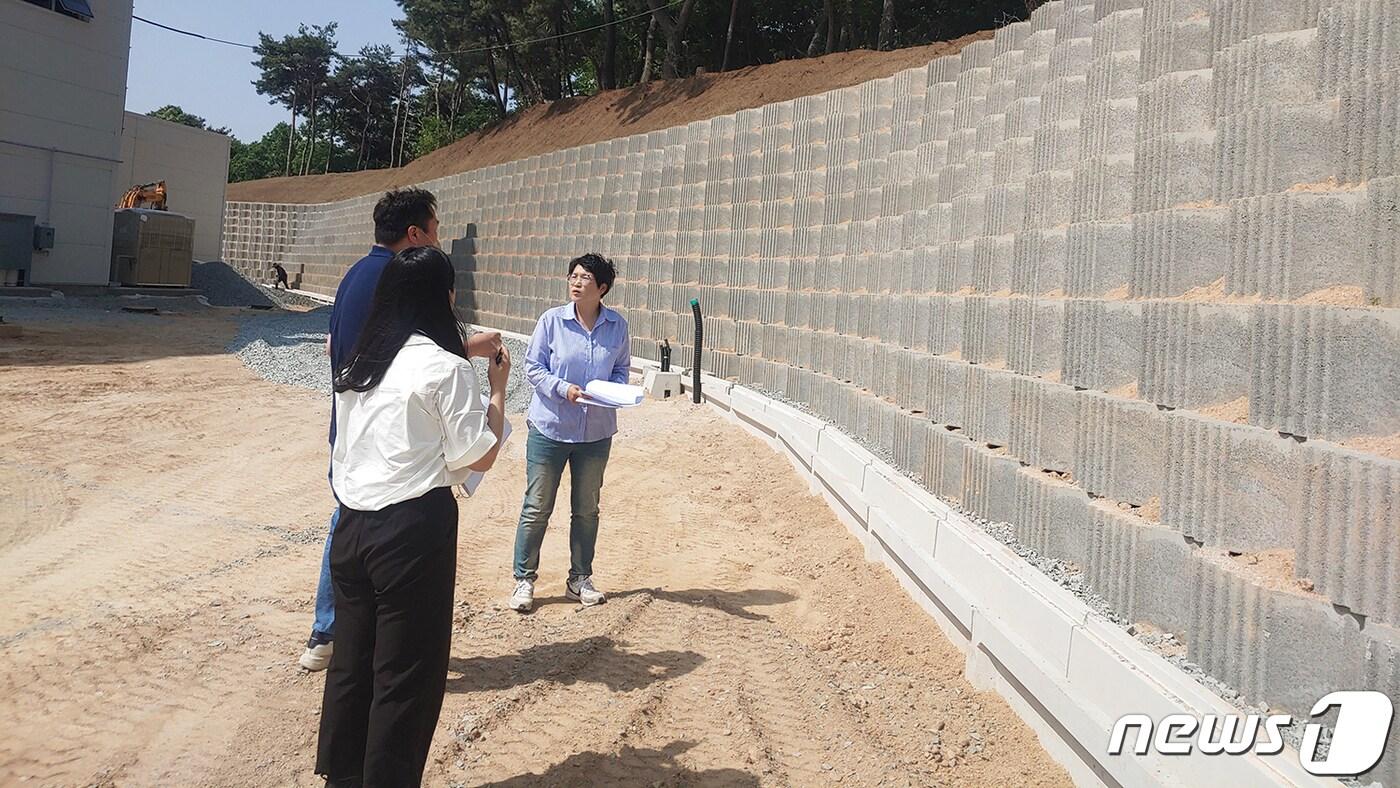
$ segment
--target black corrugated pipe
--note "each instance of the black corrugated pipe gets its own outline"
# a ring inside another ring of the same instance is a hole
[[[694,343],[694,362],[692,368],[692,384],[693,402],[697,404],[701,402],[701,359],[703,339],[703,324],[700,306],[697,298],[692,298],[690,302],[692,309],[695,330]]]

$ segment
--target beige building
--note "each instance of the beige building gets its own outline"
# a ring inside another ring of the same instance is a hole
[[[6,0],[0,3],[0,270],[0,283],[22,281],[46,284],[105,284],[109,281],[114,176],[121,163],[121,145],[133,0],[115,0],[90,4],[84,0]],[[45,241],[30,226],[52,227],[52,249],[34,250]]]
[[[116,171],[109,202],[114,204],[131,185],[165,181],[169,210],[195,220],[193,250],[194,259],[202,261],[217,260],[221,257],[225,196],[231,140],[225,135],[126,111],[121,140],[121,162]]]

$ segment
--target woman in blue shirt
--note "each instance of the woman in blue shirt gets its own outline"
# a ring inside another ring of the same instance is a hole
[[[599,499],[612,438],[616,431],[616,410],[591,403],[583,390],[593,379],[627,383],[630,364],[630,344],[627,322],[619,313],[602,305],[602,299],[612,288],[616,275],[612,261],[591,252],[569,262],[567,269],[569,303],[548,310],[538,319],[525,358],[525,373],[535,392],[528,413],[527,484],[516,535],[513,570],[516,584],[508,604],[517,611],[528,612],[532,607],[541,546],[566,463],[570,468],[572,488],[570,534],[571,565],[565,596],[587,606],[603,603],[605,597],[592,585],[592,565],[599,523]]]

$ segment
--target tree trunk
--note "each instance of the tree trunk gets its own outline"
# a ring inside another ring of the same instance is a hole
[[[617,34],[614,9],[614,0],[602,0],[602,10],[605,27],[604,48],[601,67],[599,71],[599,85],[602,90],[611,90],[616,88],[616,66]]]
[[[684,33],[693,5],[693,0],[685,0],[667,42],[666,56],[663,62],[663,76],[671,80],[678,77],[678,65],[680,61],[680,49],[682,45]],[[650,0],[655,3],[660,0]]]
[[[365,109],[365,119],[362,128],[356,164],[356,170],[363,169],[366,151],[366,142],[368,129],[373,112],[373,103],[371,98],[367,103]]]
[[[396,152],[400,129],[400,117],[405,115],[403,103],[403,97],[408,61],[406,55],[402,61],[401,73],[398,97],[395,109],[393,132],[391,133],[390,166],[396,166]]]
[[[648,25],[645,41],[643,64],[638,83],[644,85],[651,80],[654,57],[655,34],[657,25],[656,17],[654,13]]]
[[[291,123],[285,164],[284,169],[284,177],[289,176],[291,172],[290,168],[292,158],[293,144],[295,137],[297,114],[297,104],[294,92],[291,107]]]
[[[877,48],[882,51],[887,51],[893,48],[895,7],[895,0],[884,0],[881,20],[878,35]]]
[[[825,53],[829,54],[835,51],[838,41],[840,26],[837,16],[837,11],[835,5],[835,0],[824,0],[824,4],[826,23],[826,44]]]
[[[739,8],[739,0],[732,0],[723,58],[720,70],[722,72],[729,70],[732,57],[732,49],[736,20]]]
[[[814,19],[814,32],[812,37],[809,42],[806,52],[806,56],[810,58],[815,57],[820,53],[819,48],[824,38],[824,33],[827,19],[824,13]]]
[[[334,143],[335,129],[332,121],[327,123],[327,152],[323,174],[328,174],[331,166],[331,161],[334,151]]]
[[[302,170],[303,175],[310,174],[316,141],[316,123],[318,106],[316,96],[316,87],[313,83],[311,88],[310,107],[310,124],[308,134],[308,149],[303,159]]]
[[[502,86],[493,52],[488,49],[486,60],[487,72],[492,84],[492,92],[491,96],[498,109],[500,117],[504,118],[507,113],[506,97]]]

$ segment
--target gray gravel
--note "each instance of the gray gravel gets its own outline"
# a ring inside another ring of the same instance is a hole
[[[327,335],[330,307],[322,307],[308,312],[271,311],[265,314],[250,314],[244,318],[237,334],[227,347],[228,351],[237,355],[255,374],[270,381],[330,393],[330,367],[324,348]],[[522,413],[528,406],[532,392],[523,374],[524,343],[506,337],[503,341],[512,357],[513,363],[507,389],[507,413]],[[485,362],[476,358],[472,363],[483,391],[488,389]]]

